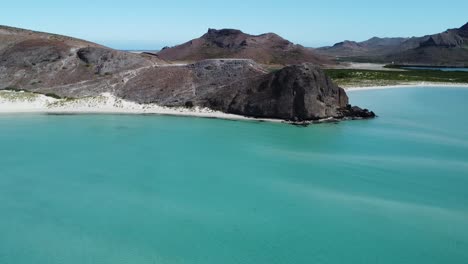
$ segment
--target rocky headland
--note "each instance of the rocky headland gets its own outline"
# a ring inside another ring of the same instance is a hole
[[[7,27],[0,27],[0,89],[20,90],[50,95],[61,98],[83,98],[109,94],[123,100],[140,104],[151,104],[165,107],[204,108],[225,113],[264,119],[277,119],[295,122],[314,122],[320,120],[336,120],[370,118],[376,116],[372,112],[355,107],[351,107],[345,91],[333,83],[315,63],[302,63],[291,65],[275,71],[269,71],[252,59],[215,59],[198,61],[193,63],[173,65],[153,54],[134,54],[111,49],[89,42],[62,36]]]

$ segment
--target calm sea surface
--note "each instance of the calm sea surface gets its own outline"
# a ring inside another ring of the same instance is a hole
[[[373,109],[381,116],[374,120],[319,125],[303,128],[279,124],[174,117],[117,115],[0,115],[0,264],[68,264],[211,263],[215,264],[248,263],[256,264],[313,263],[468,263],[468,89],[436,88],[416,88],[351,92],[352,103]]]

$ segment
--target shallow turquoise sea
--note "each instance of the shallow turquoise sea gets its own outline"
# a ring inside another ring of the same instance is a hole
[[[310,126],[306,128],[280,124],[159,116],[107,115],[0,115],[0,264],[27,264],[38,263],[57,264],[222,263],[282,264],[287,263],[468,263],[468,89],[437,88],[416,88],[350,92],[352,103],[370,108],[380,116],[376,119]]]

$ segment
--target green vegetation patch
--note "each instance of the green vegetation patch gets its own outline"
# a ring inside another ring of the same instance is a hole
[[[7,93],[3,92],[1,96],[8,96],[11,98],[25,98],[25,96],[29,98],[33,96],[36,97],[39,95],[43,95],[56,99],[72,99],[74,98],[62,97],[53,93],[42,93],[25,90],[12,87],[8,87],[1,90],[0,91],[0,92],[5,91],[14,92],[16,93]]]
[[[32,101],[36,100],[39,96],[39,94],[28,92],[23,92],[11,90],[5,90],[0,90],[0,99],[2,99],[13,102],[16,101]]]
[[[433,70],[419,70],[397,71],[384,71],[368,70],[346,69],[326,69],[325,71],[330,78],[337,84],[345,87],[358,86],[370,86],[393,85],[418,82],[428,82],[451,83],[468,83],[468,72],[449,72]]]

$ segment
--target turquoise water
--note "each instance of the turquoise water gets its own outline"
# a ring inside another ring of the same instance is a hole
[[[351,92],[352,103],[372,108],[380,115],[379,119],[319,125],[303,128],[279,124],[152,116],[84,115],[67,116],[47,115],[0,115],[0,264],[61,263],[73,264],[174,263],[393,263],[468,263],[468,108],[466,104],[468,89],[423,89],[401,89]]]
[[[402,67],[403,69],[418,70],[431,70],[446,71],[450,72],[457,71],[468,72],[468,68],[464,68],[446,67]]]

